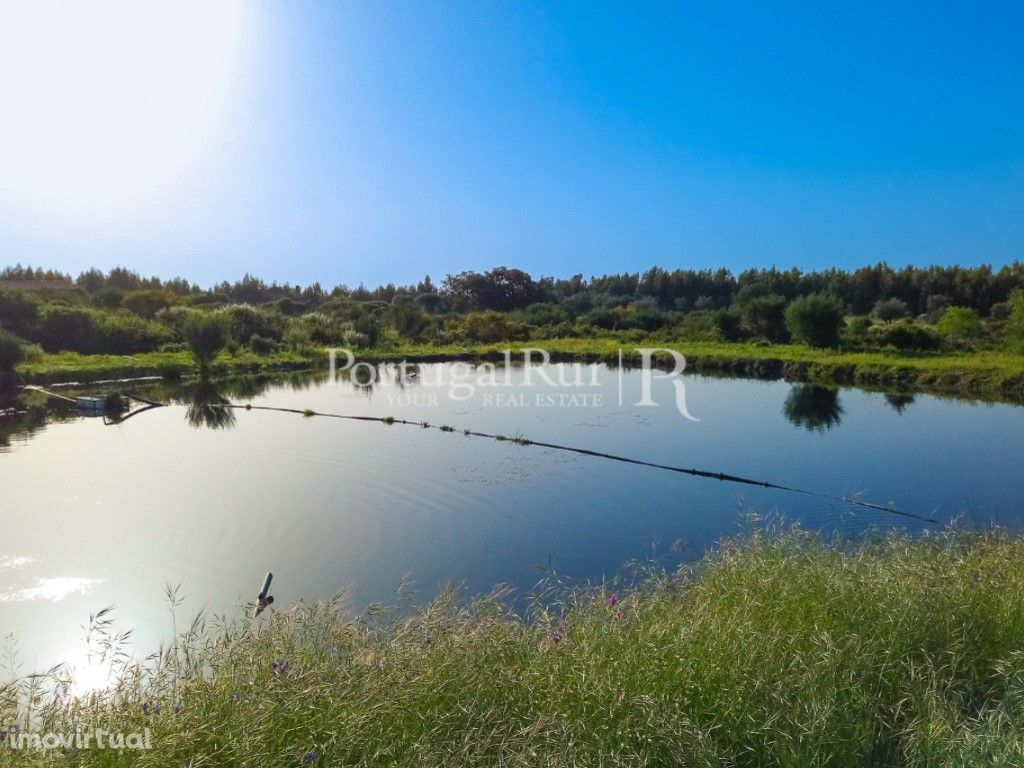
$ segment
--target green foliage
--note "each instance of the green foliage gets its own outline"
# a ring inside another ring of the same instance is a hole
[[[695,567],[668,575],[653,568],[630,586],[613,582],[585,589],[550,586],[523,620],[499,593],[464,603],[449,591],[418,611],[403,603],[352,616],[339,601],[296,606],[232,624],[199,620],[147,669],[128,664],[118,689],[77,700],[46,696],[33,680],[0,689],[0,714],[7,714],[18,695],[29,698],[39,731],[72,732],[99,727],[128,733],[150,727],[155,749],[148,753],[50,750],[44,760],[48,766],[314,765],[465,766],[892,766],[896,768],[958,768],[962,766],[1020,766],[1024,757],[1024,567],[1024,542],[997,534],[878,538],[842,549],[797,531],[728,541]]]
[[[785,315],[787,328],[794,339],[814,347],[833,347],[838,345],[844,321],[844,313],[842,303],[834,297],[821,294],[813,294],[795,300],[786,308]]]
[[[437,314],[443,311],[445,306],[445,302],[444,297],[437,293],[423,293],[415,297],[415,302],[426,312],[433,314]]]
[[[446,277],[443,288],[454,308],[460,311],[481,310],[507,311],[527,306],[537,300],[540,294],[539,287],[529,275],[521,270],[504,267],[498,267],[484,273],[464,272]]]
[[[528,332],[509,315],[493,311],[469,313],[456,326],[456,332],[465,340],[477,342],[496,342],[528,339]]]
[[[771,293],[750,298],[740,304],[740,311],[744,326],[751,335],[774,341],[785,341],[787,337],[785,319],[786,299],[781,296]]]
[[[259,335],[263,337],[278,340],[282,338],[285,326],[285,321],[283,317],[273,312],[258,309],[248,304],[233,304],[218,310],[227,320],[230,334],[232,339],[241,344],[248,343],[253,335]]]
[[[419,303],[407,297],[396,297],[388,310],[388,320],[400,335],[408,339],[415,340],[422,338],[424,332],[431,324],[431,320],[424,312]]]
[[[887,322],[903,318],[909,317],[910,313],[907,303],[897,298],[889,298],[891,299],[881,300],[876,303],[871,313],[874,318]]]
[[[489,343],[484,341],[594,337],[608,331],[629,342],[669,339],[785,342],[791,335],[784,305],[828,294],[861,316],[873,309],[878,322],[895,322],[909,314],[924,316],[936,324],[950,306],[971,310],[984,319],[981,328],[961,322],[946,339],[947,347],[995,345],[1002,321],[1009,344],[1024,345],[1024,310],[1014,313],[1009,295],[1024,285],[1024,265],[1014,264],[999,269],[942,267],[896,269],[880,264],[851,271],[747,270],[737,276],[726,270],[669,270],[653,267],[645,272],[562,279],[533,277],[522,271],[503,267],[449,276],[439,291],[427,277],[415,285],[324,289],[317,284],[306,286],[269,284],[251,275],[202,290],[183,279],[146,278],[120,267],[107,274],[93,269],[74,279],[56,272],[16,266],[0,270],[0,325],[51,352],[72,351],[87,354],[140,354],[183,339],[183,324],[193,309],[224,313],[230,326],[229,349],[255,346],[274,355],[272,343],[286,342],[296,350],[336,344],[367,349],[426,343]],[[934,337],[901,327],[886,335],[870,331],[859,320],[845,328],[843,340],[861,348],[875,344],[904,345],[916,339],[933,349]],[[482,310],[509,315],[506,321],[469,316]],[[835,344],[837,339],[827,333],[814,335],[814,343]]]
[[[280,343],[272,339],[253,334],[249,341],[249,345],[253,352],[260,354],[269,354],[277,351],[280,347]]]
[[[872,324],[870,318],[866,316],[856,316],[847,319],[846,326],[843,332],[842,336],[844,343],[854,346],[859,346],[863,344],[867,341]]]
[[[0,327],[5,328],[12,333],[26,335],[35,324],[39,315],[38,301],[33,295],[24,290],[6,289],[0,289]]]
[[[982,324],[975,310],[963,307],[949,307],[943,313],[936,325],[936,329],[942,336],[953,339],[976,339],[982,334]]]
[[[546,303],[535,303],[525,308],[520,314],[522,321],[530,326],[552,326],[569,321],[572,317],[568,308],[561,304],[548,302]]]
[[[160,310],[175,305],[178,301],[177,296],[170,291],[159,289],[145,289],[132,292],[124,296],[120,306],[142,317],[153,319]]]
[[[727,309],[723,308],[712,313],[713,319],[717,328],[719,337],[726,341],[738,341],[744,337],[742,325],[742,319],[739,312],[734,309]]]
[[[1006,334],[1008,341],[1012,344],[1020,346],[1024,346],[1024,290],[1018,290],[1010,296],[1009,307],[1009,314],[1006,323]]]
[[[172,334],[166,326],[146,320],[127,311],[104,314],[97,319],[91,345],[96,352],[103,353],[130,354],[152,350],[171,340]]]
[[[48,353],[62,350],[72,350],[86,352],[92,351],[95,346],[96,313],[85,308],[54,304],[45,306],[41,314],[36,338]]]
[[[597,307],[588,312],[583,318],[585,322],[595,327],[608,330],[615,329],[619,321],[619,316],[611,309],[607,307]]]
[[[171,340],[171,331],[165,326],[142,318],[128,311],[106,312],[86,307],[52,304],[44,306],[38,323],[32,337],[48,352],[70,350],[93,354],[132,354],[156,349],[162,344]]]
[[[183,335],[202,378],[206,378],[211,371],[212,365],[217,356],[226,346],[230,337],[228,318],[219,313],[206,313],[194,312],[186,317],[183,326]]]
[[[939,341],[935,335],[927,329],[912,321],[906,320],[900,320],[877,327],[872,328],[870,337],[873,344],[880,347],[891,347],[901,350],[932,350],[938,347]]]
[[[13,371],[16,365],[25,360],[29,352],[29,346],[26,341],[0,327],[0,373]]]

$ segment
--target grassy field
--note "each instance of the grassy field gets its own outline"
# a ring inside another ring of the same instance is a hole
[[[1024,541],[996,534],[879,539],[841,548],[797,531],[727,542],[697,566],[675,574],[649,572],[624,583],[548,595],[526,620],[513,613],[501,594],[463,604],[449,594],[401,619],[375,608],[357,619],[336,601],[281,610],[225,626],[199,619],[147,673],[128,673],[119,689],[81,701],[36,699],[34,729],[45,732],[100,728],[128,733],[150,728],[153,750],[146,752],[69,750],[36,755],[0,748],[0,764],[65,766],[443,766],[1021,766],[1024,760]],[[15,685],[0,692],[0,712],[11,722]]]
[[[363,360],[404,359],[413,360],[500,359],[503,349],[544,348],[560,359],[616,361],[620,347],[629,355],[637,346],[657,346],[674,348],[687,357],[688,370],[836,384],[854,384],[874,388],[915,390],[1024,402],[1024,355],[1007,352],[985,351],[966,353],[844,352],[809,348],[805,346],[646,340],[607,337],[539,340],[530,342],[445,346],[417,345],[361,350],[357,355]],[[149,375],[183,375],[195,370],[190,358],[185,352],[148,353],[131,356],[86,356],[70,353],[46,355],[17,369],[21,377],[30,382],[83,381]],[[297,369],[326,366],[326,354],[319,350],[258,355],[246,350],[234,355],[221,354],[217,364],[224,373]]]

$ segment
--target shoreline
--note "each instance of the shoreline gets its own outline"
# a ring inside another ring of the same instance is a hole
[[[601,338],[597,339],[553,339],[528,342],[445,346],[419,345],[359,350],[356,358],[370,362],[406,361],[420,363],[501,361],[509,348],[520,360],[524,350],[547,350],[552,362],[570,362],[619,364],[619,350],[630,351],[622,360],[627,365],[639,364],[638,347],[654,347],[674,350],[686,356],[688,373],[732,375],[767,380],[815,383],[828,386],[850,385],[864,388],[958,396],[1024,404],[1024,355],[991,351],[951,354],[929,353],[844,352],[791,345],[760,346],[751,344]],[[172,379],[190,375],[195,369],[187,352],[154,352],[129,356],[53,353],[18,367],[18,378],[25,384],[92,383],[103,380],[156,376]],[[326,369],[328,362],[325,349],[259,355],[246,351],[235,355],[221,354],[216,363],[218,375],[266,373]]]
[[[1024,749],[1022,741],[1020,630],[1024,539],[1004,533],[930,532],[917,539],[894,535],[838,544],[797,529],[729,538],[692,565],[578,586],[553,584],[525,618],[511,609],[507,588],[467,599],[451,588],[406,613],[383,606],[375,612],[353,613],[342,599],[293,604],[219,625],[199,624],[175,637],[174,651],[110,666],[122,682],[71,700],[56,694],[67,681],[58,668],[45,675],[49,688],[25,676],[6,687],[9,710],[33,715],[8,716],[17,733],[62,734],[99,726],[109,733],[151,735],[148,765],[221,764],[328,765],[624,765],[861,764],[866,754],[893,766],[1016,765]],[[90,766],[136,764],[130,750],[118,759],[96,744],[47,753],[47,765]]]

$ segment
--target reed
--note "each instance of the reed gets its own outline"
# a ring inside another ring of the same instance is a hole
[[[449,591],[418,610],[375,606],[356,617],[340,599],[265,612],[261,618],[224,623],[201,616],[149,664],[126,666],[119,687],[83,700],[44,697],[37,682],[21,681],[2,690],[9,702],[34,684],[36,727],[52,729],[98,725],[113,730],[151,729],[154,749],[144,753],[81,751],[46,754],[46,766],[538,765],[660,766],[867,765],[915,766],[1020,765],[1024,752],[1024,540],[998,533],[928,535],[916,540],[891,536],[843,546],[792,530],[725,542],[698,564],[673,573],[647,569],[631,580],[574,588],[548,584],[533,596],[526,611],[514,611],[507,590],[465,602]]]

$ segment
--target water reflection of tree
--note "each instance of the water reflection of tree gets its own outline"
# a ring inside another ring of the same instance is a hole
[[[783,413],[792,424],[813,431],[823,432],[839,425],[845,412],[839,401],[838,390],[812,384],[797,384],[792,387],[783,406]]]
[[[45,428],[50,421],[65,421],[75,418],[76,410],[63,401],[48,401],[44,396],[37,393],[26,393],[12,386],[0,386],[0,449],[5,449],[9,447],[12,439],[26,440]]]
[[[899,414],[903,414],[910,405],[914,403],[915,399],[915,395],[908,393],[885,393],[884,397],[887,403]]]
[[[211,429],[230,429],[234,427],[236,422],[236,417],[232,408],[228,407],[231,402],[214,383],[201,381],[193,387],[191,399],[186,410],[186,419],[189,425],[195,428],[205,427]]]

